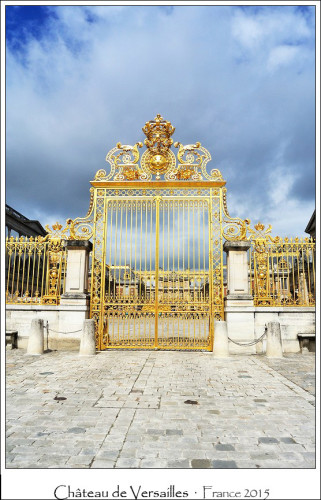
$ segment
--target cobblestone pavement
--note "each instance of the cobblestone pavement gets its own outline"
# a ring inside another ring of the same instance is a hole
[[[315,443],[313,379],[314,375],[314,357],[313,353],[288,355],[283,360],[268,360],[263,356],[232,356],[226,360],[216,359],[209,352],[130,351],[118,350],[100,353],[91,357],[79,357],[77,352],[50,352],[38,357],[26,355],[24,350],[7,350],[7,437],[6,448],[7,468],[313,468],[315,464]]]

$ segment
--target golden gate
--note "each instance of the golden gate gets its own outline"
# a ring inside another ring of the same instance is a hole
[[[175,129],[158,114],[154,120],[146,123],[143,130],[146,135],[145,144],[147,148],[140,158],[139,150],[143,144],[139,142],[133,146],[117,144],[107,155],[106,159],[112,168],[108,174],[103,170],[98,171],[92,184],[91,205],[87,218],[72,221],[73,229],[79,235],[83,232],[93,239],[91,282],[91,317],[95,320],[97,345],[99,349],[128,347],[133,348],[192,349],[213,350],[214,319],[224,319],[223,274],[223,235],[240,240],[246,236],[245,221],[230,218],[226,209],[225,182],[218,170],[206,171],[206,164],[211,158],[209,152],[198,143],[184,146],[177,142],[173,145],[178,149],[177,157],[170,148],[173,143],[171,136]]]

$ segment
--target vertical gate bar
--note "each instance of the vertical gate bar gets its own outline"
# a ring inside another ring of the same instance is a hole
[[[304,252],[304,247],[302,243],[301,246],[301,252],[302,270],[302,277],[301,281],[302,291],[302,305],[307,305],[306,302],[306,280],[305,271]]]
[[[184,306],[184,310],[182,324],[182,333],[184,340],[186,337],[185,331],[186,329],[186,319],[188,315],[189,314],[185,312],[187,308],[187,312],[188,311],[188,307],[186,308],[185,289],[185,199],[183,199],[182,202],[182,239],[183,243],[182,260],[183,260],[182,265],[182,276],[183,296],[182,298]]]
[[[114,304],[118,304],[119,298],[119,284],[117,289],[116,285],[117,277],[117,259],[118,251],[117,253],[118,245],[118,218],[119,202],[117,199],[113,202],[115,213],[115,231],[114,229],[115,237],[115,246],[114,259],[113,280],[114,284],[113,289],[114,287],[113,298]],[[119,318],[120,312],[118,307],[114,309],[113,318],[113,324],[112,337],[114,341],[115,336],[116,322],[117,324],[117,329],[119,326]]]
[[[49,276],[50,256],[50,244],[47,240],[45,248],[43,250],[43,266],[41,274],[41,296],[42,298],[44,294],[48,293],[47,288],[49,285]]]
[[[114,262],[114,270],[113,277],[114,287],[113,285],[114,291],[113,296],[114,302],[118,301],[117,295],[116,282],[116,266],[117,260],[116,262],[117,256],[118,233],[118,203],[117,201],[113,202],[113,203],[115,211],[115,243]],[[114,332],[114,328],[113,326],[113,330]]]
[[[102,237],[102,254],[101,277],[100,302],[100,319],[99,323],[100,327],[99,338],[99,349],[101,349],[103,344],[104,322],[104,318],[105,310],[104,306],[105,288],[106,264],[106,239],[107,217],[107,213],[106,192],[104,192],[103,213],[103,223],[102,228],[103,226]]]
[[[32,266],[32,270],[31,287],[31,295],[33,298],[34,292],[34,277],[36,262],[36,243],[33,248],[32,261],[33,262]]]
[[[147,203],[146,201],[144,205],[145,209],[145,277],[147,283]],[[151,301],[151,282],[149,279],[149,304]]]
[[[125,253],[124,272],[126,276],[127,262],[127,242],[128,224],[128,208],[130,203],[127,199],[126,201],[125,210]]]
[[[207,315],[206,302],[206,272],[205,245],[205,208],[207,204],[204,200],[202,203],[202,225],[203,247],[203,256],[202,260],[203,264],[203,291],[202,304],[203,302],[202,308],[204,312],[202,313],[204,329],[203,328],[204,332],[206,332],[206,323],[205,319]],[[206,333],[203,337],[206,338]]]
[[[308,284],[308,296],[307,305],[310,305],[310,299],[309,295],[311,294],[311,278],[310,273],[311,275],[310,266],[310,253],[308,244],[305,244],[305,252],[307,259],[307,266]]]
[[[183,232],[182,236],[183,246],[183,255],[182,253],[183,261],[182,271],[183,283],[183,302],[185,305],[185,201],[183,198],[182,205],[182,216]],[[183,332],[185,337],[185,321],[184,323]]]
[[[155,323],[154,348],[158,347],[158,292],[159,270],[159,197],[156,197],[156,241],[155,264]],[[152,214],[152,208],[151,211]]]
[[[8,252],[7,254],[8,264],[7,277],[6,292],[7,300],[9,300],[8,296],[9,292],[9,287],[11,272],[11,267],[12,253]],[[12,248],[10,245],[10,250],[12,250]],[[8,242],[8,237],[7,239],[7,244]]]
[[[169,245],[170,239],[170,201],[168,201],[167,204],[167,289],[168,287],[167,294],[167,303],[170,304],[170,298],[169,283],[170,275],[169,270],[170,264],[169,266],[170,260],[169,254],[170,243]]]
[[[109,259],[109,269],[111,269],[112,255],[113,234],[113,202],[111,201],[109,202],[110,212],[110,227],[111,225],[110,234],[110,240]],[[111,283],[111,279],[110,270],[109,272],[109,276],[108,295],[108,302],[112,301],[111,300],[111,289],[110,291]]]
[[[219,188],[219,249],[220,261],[219,260],[220,271],[220,315],[223,320],[224,320],[224,309],[223,288],[223,253],[224,255],[223,249],[222,226],[223,203],[223,193],[222,188]]]
[[[130,291],[130,285],[129,285],[127,290],[127,279],[124,277],[127,276],[127,244],[128,222],[128,208],[130,203],[127,199],[126,201],[125,208],[125,246],[124,267],[123,290],[123,299],[124,303],[128,305],[129,308],[131,304]],[[124,327],[123,332],[127,330],[128,330],[128,340],[130,340],[130,323],[131,321],[130,316],[130,312],[128,311],[127,317],[125,314],[124,323]],[[127,292],[129,292],[129,296],[127,296]]]
[[[152,260],[152,252],[153,240],[152,236],[153,218],[153,202],[151,199],[148,203],[150,210],[149,230],[149,235],[150,239],[149,246],[149,273],[152,280],[153,271]]]
[[[40,263],[42,255],[41,255],[43,252],[43,265],[42,276],[44,275],[44,271],[46,262],[46,257],[48,249],[48,242],[45,242],[42,249],[40,246],[40,249],[37,250],[37,268],[36,287],[36,292],[39,292],[39,279],[40,267]],[[41,288],[40,294],[40,298],[42,298],[43,294],[43,290]]]
[[[130,251],[129,263],[130,285],[130,293],[131,291],[131,281],[132,263],[132,242],[133,216],[133,206],[134,202],[132,201],[131,200],[129,208],[130,210],[130,235],[129,239]]]
[[[165,233],[164,235],[165,229],[165,201],[163,198],[162,203],[162,271],[163,275],[162,288],[162,304],[165,304],[165,251]],[[164,306],[164,314],[162,314],[162,334],[161,336],[163,341],[165,334],[165,330],[164,332],[165,327],[166,309]]]
[[[121,290],[120,285],[121,270],[122,256],[122,247],[123,247],[122,243],[123,237],[123,204],[124,203],[120,202],[120,228],[119,249],[119,255],[118,276],[118,280],[119,302],[124,302],[124,299],[123,294],[120,293]],[[118,334],[119,336],[119,332],[118,330]]]
[[[28,261],[27,278],[27,290],[25,290],[29,293],[29,297],[31,297],[31,294],[29,289],[30,281],[30,269],[31,251],[32,245],[29,241],[28,250]]]
[[[177,284],[178,290],[178,308],[180,311],[181,308],[180,295],[180,244],[179,246],[180,238],[180,203],[178,199],[177,204],[177,213],[178,221],[177,234],[178,236],[177,241],[178,239],[177,248],[177,280],[178,286]],[[179,310],[177,317],[177,327],[178,331],[177,338],[178,347],[179,347],[180,317],[180,312]]]
[[[140,207],[140,241],[139,264],[140,284],[140,293],[142,296],[142,275],[143,277],[142,268],[142,224],[143,226],[142,217],[142,203],[140,202],[138,202],[138,206]],[[143,300],[146,304],[146,285],[144,289],[144,295]]]
[[[209,325],[210,347],[212,351],[213,349],[215,332],[214,331],[214,315],[213,292],[213,261],[212,263],[213,257],[213,237],[212,220],[213,214],[212,216],[213,206],[213,196],[212,189],[210,189],[209,208],[208,218],[209,230],[208,235],[209,233],[209,296],[210,312]]]
[[[206,266],[205,247],[205,208],[207,205],[204,201],[202,204],[202,219],[203,225],[202,223],[203,235],[203,260],[202,258],[203,264],[203,281],[204,285],[203,296],[203,302],[206,303],[205,296],[206,275]]]
[[[286,295],[287,293],[287,298],[290,299],[291,291],[290,293],[291,288],[290,283],[290,270],[292,266],[293,258],[293,257],[290,252],[290,248],[288,243],[286,244],[287,254],[287,288]]]
[[[26,240],[23,245],[23,250],[22,254],[23,262],[22,276],[21,287],[21,299],[23,296],[24,290],[24,286],[25,268],[25,263],[26,253],[26,249],[27,237]]]
[[[175,216],[175,199],[173,199],[172,202],[172,233],[171,235],[173,243],[172,254],[172,289],[171,304],[175,305],[175,230],[174,226]],[[175,330],[175,312],[171,317],[172,319],[172,323],[171,327],[174,334]],[[174,306],[174,310],[175,310],[175,306]]]
[[[16,258],[16,243],[14,243],[13,261],[12,282],[11,280],[11,291],[12,301],[14,296],[15,276]]]
[[[18,250],[18,263],[17,280],[17,286],[16,291],[19,291],[19,285],[20,275],[21,259],[21,255],[20,251],[21,247],[21,243],[19,243]],[[18,295],[17,293],[17,297],[18,299]]]
[[[198,295],[197,300],[200,305],[201,301],[201,285],[200,281],[201,273],[201,237],[200,233],[201,225],[201,203],[198,199],[197,204],[197,220],[198,218],[197,225],[198,249],[197,253],[198,259],[197,283],[197,289],[198,287],[197,293]]]
[[[95,258],[96,236],[96,227],[97,221],[96,223],[97,202],[96,195],[97,191],[98,190],[94,189],[94,202],[93,221],[94,219],[93,228],[93,247],[92,252],[91,273],[91,284],[90,305],[90,318],[93,318],[94,291],[95,263]]]
[[[135,214],[135,241],[134,246],[134,261],[135,279],[135,296],[136,294],[137,272],[137,228],[138,230],[137,222],[138,214],[137,201],[135,200],[134,199],[133,204],[135,208],[134,210]],[[139,297],[139,292],[137,289],[137,301],[138,303],[140,296]]]
[[[175,236],[174,238],[175,232],[174,228],[175,208],[175,202],[173,199],[172,204],[172,239],[173,243],[172,262],[172,287],[173,297],[172,297],[174,300],[174,281],[175,261]]]
[[[153,239],[152,235],[153,219],[153,203],[152,199],[148,201],[149,211],[150,209],[149,234],[150,239],[149,244],[149,266],[150,284],[150,288],[151,302],[154,303],[155,301],[155,292],[153,297],[152,290],[152,278],[153,274],[152,257],[152,247],[154,242]],[[155,332],[154,337],[154,339],[156,334]],[[156,287],[156,284],[154,280],[155,285]]]
[[[190,316],[189,318],[188,316],[187,326],[188,340],[190,337],[190,320],[189,322],[190,317],[192,318],[192,310],[190,296],[190,204],[190,200],[188,200],[187,203],[187,223],[188,221],[187,228],[187,238],[188,246],[187,251],[188,249],[187,274],[188,287],[187,298],[188,302],[191,309],[191,311]]]
[[[193,251],[192,255],[193,269],[193,302],[195,302],[195,201],[193,200],[192,218],[193,234]]]
[[[311,242],[310,244],[311,246],[312,270],[312,278],[313,292],[314,296],[315,297],[316,289],[316,281],[315,262],[315,246],[316,246],[315,242]],[[314,299],[315,302],[315,298],[314,298]]]

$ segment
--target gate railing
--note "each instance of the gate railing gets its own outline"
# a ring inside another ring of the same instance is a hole
[[[29,305],[36,304],[58,305],[60,302],[60,295],[64,293],[64,289],[66,266],[66,251],[63,245],[63,240],[59,238],[50,238],[48,235],[44,237],[11,237],[6,239],[6,256],[5,260],[6,272],[6,304],[13,304]]]
[[[315,306],[315,242],[308,238],[274,238],[261,232],[265,227],[260,224],[254,227],[262,233],[253,237],[249,254],[249,273],[250,289],[253,295],[255,306],[285,306],[300,307]]]

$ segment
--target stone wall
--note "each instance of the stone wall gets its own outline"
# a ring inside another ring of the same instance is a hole
[[[229,337],[233,340],[240,343],[249,343],[260,337],[264,333],[265,325],[271,321],[280,322],[283,348],[283,352],[288,353],[300,352],[300,346],[298,338],[298,333],[315,333],[315,312],[313,308],[302,308],[276,307],[272,308],[232,305],[225,307],[225,313]],[[89,318],[89,305],[64,304],[57,306],[23,305],[7,305],[6,316],[6,330],[18,330],[18,347],[26,348],[32,319],[40,318],[49,323],[48,347],[52,349],[67,350],[78,349],[84,320]],[[264,340],[252,346],[239,346],[229,341],[229,349],[231,354],[247,354],[264,353],[266,349],[266,341]],[[45,344],[47,347],[47,333],[45,329]],[[75,333],[67,333],[79,331]]]
[[[264,331],[264,325],[270,321],[276,321],[280,323],[283,348],[283,352],[293,353],[300,352],[300,348],[298,336],[299,333],[315,333],[315,312],[314,308],[308,307],[295,308],[287,307],[278,307],[272,308],[256,307],[254,317],[256,336],[256,338],[260,337],[259,333]],[[265,352],[265,342],[257,344],[257,352]]]
[[[228,332],[228,336],[233,340],[240,343],[248,343],[261,337],[265,330],[265,326],[268,322],[275,321],[280,322],[283,350],[283,352],[288,353],[300,352],[300,346],[298,336],[299,333],[315,333],[315,308],[307,307],[294,308],[290,307],[261,307],[247,306],[245,309],[240,306],[227,306],[225,310]],[[260,353],[264,353],[266,349],[266,341],[264,340],[252,346],[239,346],[229,341],[229,347],[230,353],[244,353],[249,354]]]
[[[18,330],[18,348],[27,348],[28,339],[32,320],[38,318],[43,319],[45,323],[48,321],[49,330],[48,335],[48,349],[69,350],[79,349],[80,339],[83,326],[83,321],[89,317],[89,305],[61,305],[57,306],[29,305],[6,305],[6,330]],[[45,348],[47,348],[47,332],[45,328]],[[77,332],[75,333],[61,333],[63,332]]]

